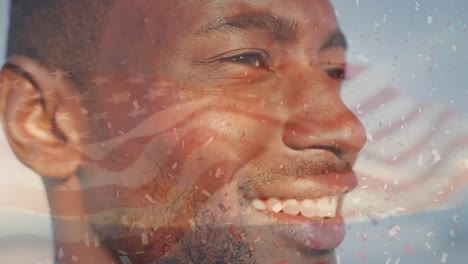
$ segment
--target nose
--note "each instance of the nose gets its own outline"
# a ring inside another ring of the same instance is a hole
[[[343,102],[340,93],[340,82],[331,78],[320,68],[311,68],[310,66],[305,70],[296,72],[295,76],[289,79],[285,91],[285,103],[287,110],[286,118],[282,128],[282,137],[284,145],[293,150],[306,152],[311,149],[324,149],[332,152],[339,158],[345,160],[350,164],[354,164],[357,155],[364,145],[366,141],[365,131],[360,121]]]

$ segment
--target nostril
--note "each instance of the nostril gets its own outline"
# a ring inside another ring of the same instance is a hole
[[[312,146],[308,148],[311,149],[320,149],[332,152],[334,154],[339,158],[342,158],[343,154],[343,150],[341,148],[333,146],[326,146],[319,145],[315,146]]]
[[[287,136],[283,135],[283,143],[289,148],[296,151],[305,151],[314,149],[317,150],[323,150],[328,151],[332,153],[339,158],[343,158],[344,154],[343,148],[342,150],[337,143],[336,146],[330,145],[317,145],[297,144],[293,144],[296,142],[285,141],[286,137]]]

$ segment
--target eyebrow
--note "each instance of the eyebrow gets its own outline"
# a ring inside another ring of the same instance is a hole
[[[338,29],[331,33],[328,38],[320,48],[320,52],[321,51],[332,48],[343,48],[345,51],[348,47],[348,46],[346,38],[344,34],[341,30]]]
[[[276,39],[280,41],[289,41],[293,40],[297,37],[300,27],[300,23],[293,19],[283,17],[267,12],[252,11],[252,12],[241,13],[226,17],[217,19],[213,21],[196,32],[196,34],[228,33],[233,31],[246,30],[253,28],[261,30],[265,30],[271,34]],[[332,32],[324,43],[320,48],[321,51],[332,48],[342,48],[346,50],[348,46],[343,32],[338,29]]]
[[[299,23],[295,20],[277,16],[268,12],[248,12],[246,13],[242,13],[218,19],[212,22],[197,32],[202,34],[211,33],[224,33],[232,31],[247,30],[253,28],[267,31],[278,40],[285,41],[294,39],[297,35],[299,27]]]

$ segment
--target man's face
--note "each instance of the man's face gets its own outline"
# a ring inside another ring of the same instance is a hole
[[[92,127],[88,140],[98,142],[81,147],[89,159],[80,172],[80,181],[87,220],[99,234],[102,241],[116,254],[125,254],[135,263],[146,263],[158,258],[184,262],[283,263],[332,263],[332,249],[339,245],[345,235],[343,221],[339,213],[343,195],[354,188],[357,182],[351,168],[365,140],[362,125],[340,100],[340,89],[345,59],[345,42],[335,20],[333,9],[327,0],[272,1],[268,0],[227,0],[193,1],[118,1],[110,12],[107,25],[103,30],[101,55],[98,59],[97,88],[89,93],[95,98],[87,116]]]

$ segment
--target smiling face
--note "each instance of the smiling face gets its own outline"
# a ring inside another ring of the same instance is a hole
[[[79,148],[88,158],[81,165],[77,178],[81,189],[78,200],[82,202],[87,221],[112,254],[127,257],[134,263],[146,263],[156,259],[200,263],[232,262],[237,263],[329,263],[333,262],[332,249],[340,244],[344,236],[344,227],[339,208],[344,195],[358,184],[351,168],[365,140],[362,125],[340,99],[340,90],[344,69],[346,43],[335,19],[333,9],[327,0],[273,1],[269,0],[157,1],[116,1],[102,32],[101,52],[98,58],[96,87],[87,94],[93,100],[87,111],[82,111],[91,130],[81,132],[88,135],[87,142]]]

